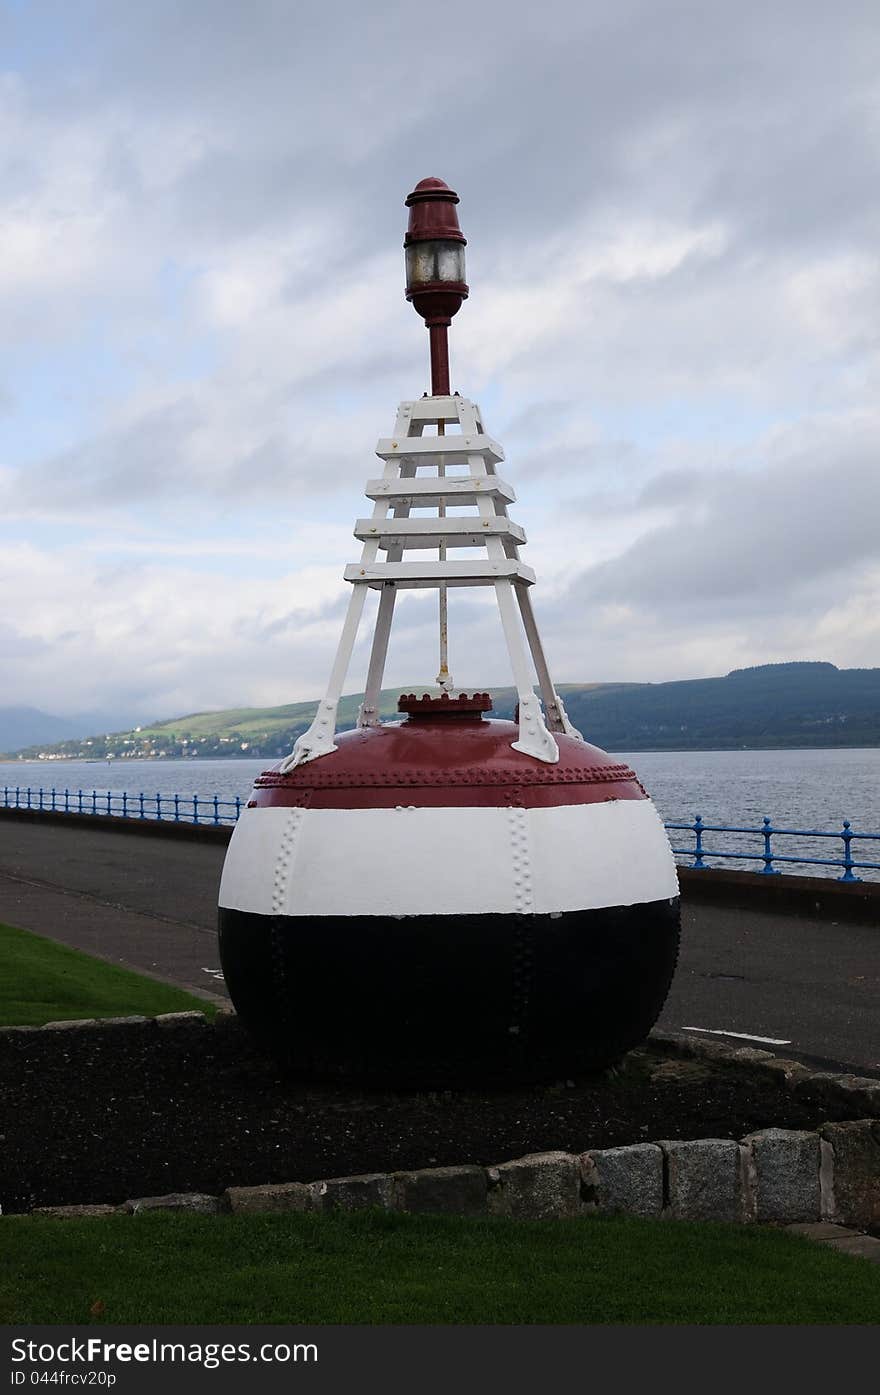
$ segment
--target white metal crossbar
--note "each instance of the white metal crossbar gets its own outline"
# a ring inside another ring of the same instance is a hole
[[[446,539],[449,544],[456,547],[484,547],[486,537],[491,535],[500,536],[521,545],[527,541],[522,526],[503,516],[482,520],[471,516],[439,517],[411,517],[407,519],[390,518],[377,523],[371,519],[357,519],[353,535],[362,541],[378,537],[380,550],[387,550],[396,544],[406,550],[437,547],[440,539]]]
[[[560,752],[553,733],[565,733],[580,739],[551,680],[531,602],[532,569],[520,561],[518,547],[526,541],[523,529],[507,517],[507,505],[515,500],[514,489],[496,476],[494,467],[505,458],[502,447],[485,433],[479,408],[467,399],[450,395],[400,403],[393,436],[380,439],[375,453],[386,462],[382,478],[367,481],[366,496],[374,501],[372,518],[356,520],[355,535],[363,544],[361,559],[345,567],[344,578],[354,586],[325,696],[312,723],[280,767],[282,772],[334,750],[338,706],[362,616],[367,589],[379,589],[380,596],[359,727],[379,724],[378,705],[397,591],[411,588],[436,588],[441,594],[441,674],[445,673],[445,603],[447,586],[494,586],[519,702],[519,735],[513,747],[543,762],[558,762]],[[447,559],[447,547],[485,549],[473,560]],[[439,560],[403,560],[403,552],[438,548]],[[446,503],[474,508],[471,515],[446,516]],[[538,679],[543,706],[534,692],[529,653]],[[435,517],[411,516],[412,508],[437,510]],[[449,466],[466,466],[468,474],[446,475]],[[436,426],[438,435],[423,435],[426,426]],[[416,473],[427,468],[437,472],[429,476]]]
[[[413,507],[437,507],[440,501],[450,501],[456,504],[474,504],[478,497],[496,498],[505,503],[514,502],[516,497],[513,488],[497,476],[487,474],[481,475],[430,477],[403,476],[393,479],[368,480],[365,495],[377,502],[386,501],[409,504]]]
[[[377,456],[387,461],[395,459],[415,459],[422,463],[435,463],[437,458],[442,458],[446,464],[457,463],[467,463],[474,455],[493,465],[504,461],[504,452],[500,445],[487,436],[476,432],[470,435],[454,434],[440,436],[387,438],[380,439],[376,449]]]
[[[445,580],[446,584],[467,586],[492,585],[500,577],[515,579],[527,585],[535,584],[535,573],[531,568],[516,560],[504,558],[498,560],[473,561],[447,560],[436,562],[379,562],[364,565],[357,563],[346,566],[343,577],[346,581],[365,584],[378,590],[388,583],[394,583],[399,588],[430,588]]]

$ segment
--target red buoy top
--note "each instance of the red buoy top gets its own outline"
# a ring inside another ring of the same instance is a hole
[[[466,245],[466,240],[461,231],[455,205],[459,203],[459,196],[438,178],[430,177],[420,181],[404,202],[410,209],[409,222],[404,244],[405,248],[414,243],[441,239],[455,241]]]
[[[450,721],[446,713],[458,703],[450,698],[447,708],[423,709],[415,719],[411,709],[407,720],[337,734],[337,750],[282,774],[276,768],[258,775],[248,807],[371,808],[422,807],[540,807],[599,803],[609,800],[641,800],[647,797],[633,770],[596,747],[560,733],[556,735],[561,759],[548,765],[512,748],[520,730],[513,722],[483,719],[480,712],[468,712],[469,720]]]

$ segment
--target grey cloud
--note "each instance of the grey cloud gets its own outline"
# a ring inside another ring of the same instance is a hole
[[[682,498],[669,497],[675,511],[674,520],[650,530],[616,559],[583,572],[571,588],[569,603],[630,605],[653,616],[675,612],[705,617],[785,610],[796,602],[826,608],[840,579],[880,559],[876,527],[880,506],[880,478],[876,469],[880,433],[842,424],[836,440],[817,425],[818,444],[811,450],[796,449],[758,469],[706,473]]]
[[[343,591],[340,584],[340,594],[332,599],[316,603],[311,609],[300,608],[269,620],[259,614],[237,617],[230,627],[232,634],[247,640],[250,644],[263,642],[274,643],[295,637],[305,624],[313,625],[326,623],[333,626],[342,621],[349,599],[348,587]],[[335,627],[330,631],[335,639]]]
[[[516,476],[525,482],[535,479],[555,480],[565,476],[567,489],[571,488],[571,477],[613,478],[619,471],[626,470],[630,479],[644,468],[644,455],[633,442],[612,438],[580,443],[574,431],[572,439],[556,444],[551,443],[544,449],[516,452]],[[577,507],[576,500],[566,499],[566,507]]]
[[[648,198],[657,209],[725,213],[759,239],[771,232],[790,243],[836,236],[842,222],[857,225],[876,157],[864,111],[879,68],[876,12],[869,0],[828,7],[819,0],[781,0],[771,8],[755,0],[732,8],[690,3],[589,4],[551,0],[532,15],[496,0],[450,0],[439,19],[449,44],[434,53],[408,2],[336,5],[194,0],[185,6],[165,0],[122,10],[111,0],[88,5],[93,44],[54,103],[137,111],[142,122],[194,121],[202,131],[206,149],[173,189],[180,218],[220,234],[290,216],[317,203],[345,225],[345,245],[355,247],[366,226],[381,242],[401,236],[400,183],[433,171],[460,185],[477,258],[500,241],[519,248],[597,203]],[[83,14],[82,4],[55,2],[45,17],[63,33]],[[828,85],[845,72],[845,100]]]
[[[62,510],[105,505],[113,508],[121,503],[134,503],[176,492],[177,464],[184,449],[198,427],[199,417],[195,402],[190,398],[182,399],[145,414],[126,426],[21,471],[17,481],[10,488],[10,504]]]
[[[667,508],[671,506],[680,505],[700,494],[700,473],[695,469],[682,468],[675,470],[669,470],[650,479],[644,486],[634,503],[634,508]]]
[[[53,645],[39,637],[23,633],[12,625],[0,621],[0,643],[6,665],[13,665],[18,662],[52,654]],[[6,678],[8,681],[9,673],[7,668]]]

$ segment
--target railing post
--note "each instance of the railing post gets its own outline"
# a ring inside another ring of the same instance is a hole
[[[695,834],[695,843],[694,856],[695,860],[693,865],[694,869],[707,870],[706,865],[703,860],[703,848],[702,843],[703,823],[701,815],[697,814],[692,829]]]
[[[162,821],[161,800],[161,796],[159,792],[157,792],[156,797],[156,810],[157,812],[156,816],[158,821]]]
[[[239,796],[236,796],[235,801],[235,822],[237,822],[240,816],[241,804],[241,800]]]
[[[844,862],[845,872],[836,880],[851,882],[859,882],[863,879],[853,875],[852,868],[854,864],[851,854],[851,841],[854,836],[851,831],[851,824],[849,820],[844,820],[841,836],[844,843]]]
[[[198,811],[198,796],[194,792],[193,801],[193,824],[199,824]]]
[[[8,787],[4,787],[4,807],[9,807],[8,800],[8,792],[9,794]]]
[[[771,836],[774,831],[769,817],[763,817],[763,827],[761,831],[764,839],[764,850],[762,859],[765,864],[761,870],[761,874],[776,875],[780,874],[777,869],[772,867],[772,859]]]
[[[27,803],[26,807],[30,810],[32,806],[31,803],[31,789],[28,785],[26,792],[27,796]]]
[[[64,812],[69,814],[69,787],[66,787],[64,793],[65,801],[65,805]]]
[[[15,796],[16,794],[15,808],[20,808],[20,787],[16,787]]]
[[[219,814],[219,810],[218,795],[215,794],[213,801],[214,817],[213,821],[215,825],[219,825],[220,821]]]
[[[51,792],[51,811],[54,812],[56,811],[56,790],[53,785]]]
[[[43,796],[44,792],[41,786],[38,792],[38,807],[39,811],[43,811]]]
[[[93,787],[92,796],[92,814],[96,816],[97,810],[97,794],[95,789]]]
[[[128,818],[127,807],[127,792],[123,790],[122,799],[122,814],[123,818]]]
[[[144,793],[140,791],[139,796],[139,818],[143,820],[146,816],[145,814],[144,803]]]
[[[83,792],[81,788],[78,791],[78,813],[81,815],[83,812]]]
[[[110,816],[112,812],[111,793],[110,789],[107,792],[107,815]]]
[[[174,803],[174,822],[180,822],[179,801],[179,796],[176,792],[173,797]]]

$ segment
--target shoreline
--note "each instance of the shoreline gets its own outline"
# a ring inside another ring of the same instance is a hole
[[[276,761],[284,758],[284,754],[265,755],[242,755],[130,756],[114,756],[101,758],[78,756],[19,757],[14,754],[0,755],[0,765],[30,766],[45,767],[49,765],[88,764],[102,766],[128,765],[139,762],[160,765],[197,761],[201,764],[220,762]],[[856,744],[837,744],[829,746],[750,745],[723,745],[708,747],[639,747],[631,745],[601,748],[613,755],[667,755],[755,754],[765,752],[809,753],[826,754],[843,751],[880,751],[880,741],[874,745]],[[340,734],[354,728],[340,729]]]

